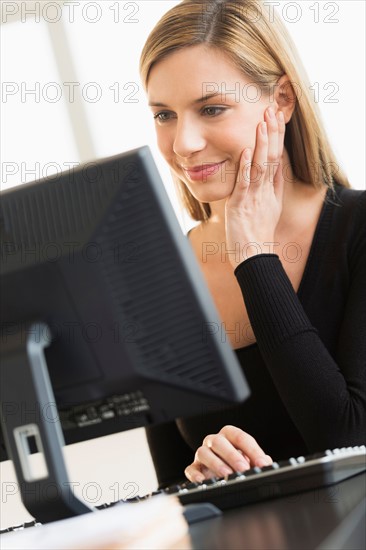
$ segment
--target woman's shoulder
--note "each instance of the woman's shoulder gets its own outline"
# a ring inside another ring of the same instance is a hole
[[[330,216],[333,221],[332,225],[336,234],[338,243],[342,241],[349,251],[349,257],[356,256],[362,251],[366,255],[366,191],[352,188],[348,188],[336,183],[333,192],[327,194],[327,199],[328,207],[331,212]]]
[[[365,205],[366,199],[366,190],[350,188],[344,186],[336,182],[334,186],[334,190],[329,190],[327,197],[327,201],[343,207],[347,209],[357,208],[361,208]]]
[[[358,227],[364,227],[366,219],[366,191],[343,186],[336,182],[333,189],[328,189],[325,200],[325,210],[327,213],[324,218],[332,219],[337,225],[342,224],[344,229],[346,226],[355,228]]]

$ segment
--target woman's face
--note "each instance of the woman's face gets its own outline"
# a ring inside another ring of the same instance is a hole
[[[231,194],[237,177],[240,155],[247,146],[254,150],[257,124],[264,120],[264,111],[270,104],[270,96],[264,94],[241,73],[220,50],[198,45],[177,51],[160,61],[152,68],[148,83],[148,98],[154,117],[159,149],[175,175],[184,181],[194,197],[201,202],[211,202],[224,199]],[[206,98],[215,92],[215,96]]]

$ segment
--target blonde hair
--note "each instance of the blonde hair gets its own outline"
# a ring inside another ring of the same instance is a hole
[[[295,178],[319,188],[324,185],[333,188],[334,180],[346,187],[350,187],[348,180],[338,164],[327,138],[317,105],[311,95],[309,80],[293,42],[278,15],[265,8],[262,0],[185,0],[168,11],[156,25],[148,37],[141,54],[140,63],[140,72],[141,80],[146,91],[151,70],[154,65],[172,53],[183,48],[201,44],[218,49],[229,57],[236,67],[266,94],[272,93],[280,77],[286,73],[296,94],[296,105],[292,116],[286,127],[285,146],[287,150]],[[173,175],[182,203],[194,220],[201,221],[207,220],[211,213],[209,204],[201,203],[194,198],[183,181]]]

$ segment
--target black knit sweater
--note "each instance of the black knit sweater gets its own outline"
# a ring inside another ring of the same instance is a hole
[[[217,432],[226,424],[236,425],[252,435],[267,454],[276,460],[337,447],[365,444],[366,434],[366,192],[346,189],[336,184],[334,193],[328,190],[299,289],[295,292],[278,256],[274,254],[260,254],[245,261],[234,271],[242,292],[250,322],[257,340],[255,344],[235,351],[251,390],[251,397],[243,404],[198,417],[181,419],[176,422],[147,428],[147,436],[160,486],[184,479],[184,469],[193,459],[194,452],[207,434]]]

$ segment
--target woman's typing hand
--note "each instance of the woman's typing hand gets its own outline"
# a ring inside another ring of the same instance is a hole
[[[206,436],[203,441],[202,446],[197,449],[193,463],[188,466],[185,470],[185,474],[188,479],[193,482],[199,482],[212,477],[224,477],[236,471],[243,471],[256,466],[261,467],[272,464],[272,460],[270,456],[266,455],[254,438],[242,430],[232,425],[226,425],[221,429],[219,433]]]

